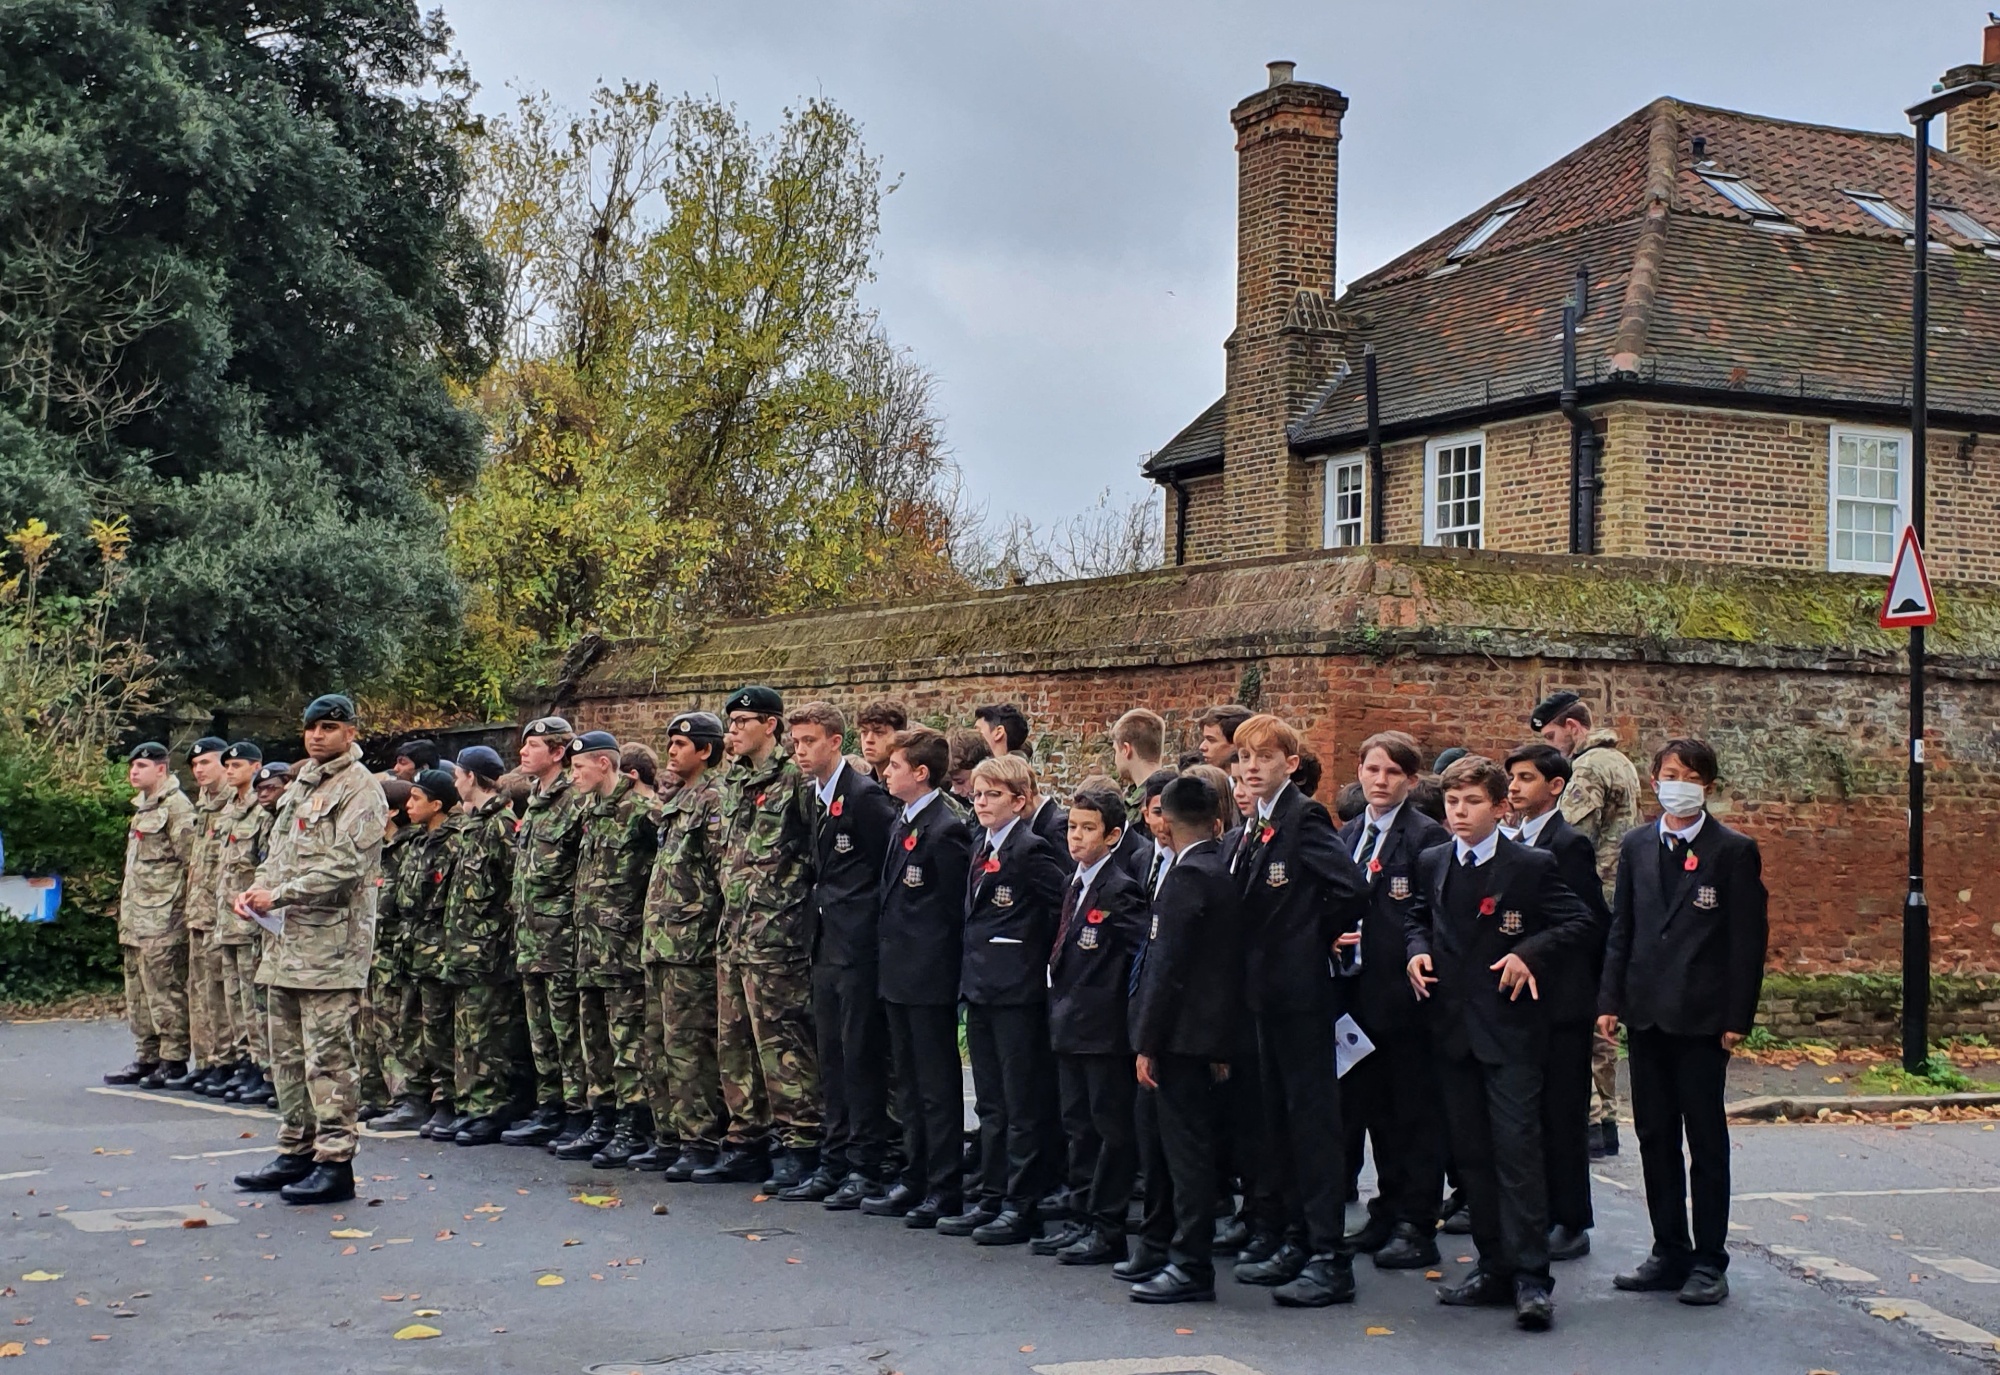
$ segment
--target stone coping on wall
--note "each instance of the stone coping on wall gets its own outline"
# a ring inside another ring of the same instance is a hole
[[[686,638],[593,641],[588,655],[521,687],[522,699],[543,697],[558,676],[568,698],[725,692],[749,680],[782,687],[885,683],[903,679],[1110,670],[1284,656],[1462,654],[1895,674],[1905,671],[1906,634],[1877,627],[1883,578],[1679,561],[1380,546],[1171,567],[1111,578],[977,592],[949,600],[858,604],[822,611],[711,623]],[[1937,676],[2000,679],[2000,587],[1939,585],[1940,618],[1929,645]]]

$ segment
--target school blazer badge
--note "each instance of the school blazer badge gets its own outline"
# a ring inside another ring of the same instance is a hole
[[[1701,910],[1713,910],[1719,906],[1719,896],[1718,891],[1714,886],[1702,885],[1697,889],[1693,902],[1693,906]]]
[[[1009,908],[1016,902],[1010,885],[1002,885],[995,888],[993,899],[994,906],[1000,908]]]
[[[1412,892],[1410,879],[1403,875],[1396,875],[1389,879],[1387,891],[1390,898],[1395,901],[1404,901],[1408,900]]]
[[[1085,925],[1078,935],[1077,944],[1080,949],[1093,950],[1098,947],[1098,927]]]
[[[834,851],[839,854],[846,854],[852,851],[853,845],[850,835],[844,831],[836,835],[834,843]]]
[[[1510,936],[1520,935],[1524,929],[1524,920],[1522,914],[1518,911],[1510,910],[1505,912],[1499,925],[1501,933]]]
[[[925,884],[924,872],[921,866],[913,864],[907,865],[902,880],[904,886],[911,888],[920,888]]]
[[[1276,888],[1285,886],[1288,882],[1288,877],[1285,861],[1273,861],[1267,867],[1265,881],[1269,887]]]

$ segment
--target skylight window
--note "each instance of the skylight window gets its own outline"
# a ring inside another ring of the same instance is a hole
[[[1871,192],[1847,191],[1847,195],[1863,210],[1889,228],[1905,233],[1914,232],[1914,220],[1910,215],[1880,195]]]
[[[1783,220],[1785,215],[1753,187],[1736,175],[1712,171],[1703,171],[1698,173],[1708,185],[1733,205],[1758,219]]]
[[[1934,204],[1932,208],[1933,215],[1957,234],[1984,248],[1991,249],[2000,248],[2000,236],[1962,210],[1950,206]]]
[[[1489,241],[1514,218],[1527,202],[1523,201],[1503,206],[1497,209],[1450,252],[1447,260],[1456,261],[1472,254]]]

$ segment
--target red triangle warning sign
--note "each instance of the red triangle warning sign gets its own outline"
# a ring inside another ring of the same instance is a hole
[[[1905,526],[1891,574],[1879,622],[1884,628],[1901,628],[1933,625],[1937,618],[1937,608],[1927,571],[1913,525]]]

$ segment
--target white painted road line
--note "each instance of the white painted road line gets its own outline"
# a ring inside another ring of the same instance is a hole
[[[1758,1192],[1733,1194],[1732,1202],[1767,1201],[1785,1203],[1798,1203],[1837,1198],[1908,1197],[1946,1195],[2000,1195],[2000,1187],[1931,1187],[1920,1188],[1872,1190],[1842,1190],[1818,1192]]]
[[[0,1181],[13,1180],[44,1175],[49,1172],[45,1169],[35,1169],[0,1173]]]
[[[1952,1317],[1916,1300],[1875,1298],[1857,1301],[1872,1316],[1889,1321],[1905,1321],[1937,1340],[1990,1347],[2000,1346],[2000,1338],[1974,1324]]]
[[[1157,1358],[1107,1359],[1031,1366],[1036,1375],[1261,1375],[1258,1371],[1239,1362],[1216,1355]]]
[[[1802,1248],[1774,1244],[1767,1247],[1771,1252],[1814,1272],[1816,1277],[1849,1283],[1879,1283],[1879,1276],[1828,1256],[1812,1253]]]
[[[96,1094],[154,1102],[222,1114],[261,1119],[268,1121],[276,1120],[276,1114],[261,1109],[237,1107],[225,1104],[196,1101],[168,1095],[124,1088],[90,1086],[84,1091]]]
[[[1906,1248],[1904,1253],[1923,1264],[1967,1282],[1977,1284],[2000,1284],[2000,1270],[1973,1259],[1921,1248],[1914,1249]]]
[[[266,1146],[262,1146],[170,1156],[173,1161],[196,1161],[255,1154],[261,1155],[270,1154],[273,1148]]]
[[[1614,1188],[1623,1192],[1629,1192],[1632,1187],[1600,1172],[1591,1172],[1591,1178],[1595,1181]]]

